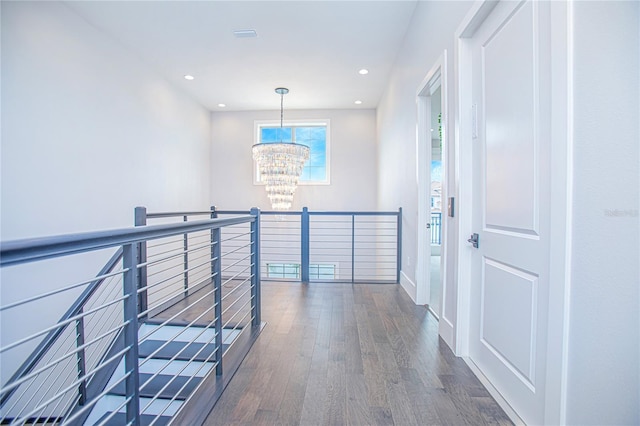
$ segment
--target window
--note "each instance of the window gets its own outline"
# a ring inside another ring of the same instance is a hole
[[[322,265],[310,265],[309,268],[310,269],[309,274],[309,279],[326,280],[331,280],[335,279],[335,265],[326,264]]]
[[[271,263],[267,263],[267,278],[289,278],[300,279],[300,264],[293,264]]]
[[[256,143],[291,142],[299,143],[309,146],[310,150],[310,158],[305,165],[299,182],[301,185],[310,184],[330,184],[329,165],[329,120],[322,120],[320,121],[287,122],[280,129],[280,123],[274,121],[256,122]],[[256,166],[254,166],[254,183],[260,184],[260,177]]]
[[[272,263],[267,263],[267,278],[286,278],[301,279],[301,269],[300,264]],[[309,278],[317,280],[331,280],[335,279],[335,265],[329,264],[315,264],[309,265]]]

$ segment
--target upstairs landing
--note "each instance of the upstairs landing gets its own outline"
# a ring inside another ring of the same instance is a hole
[[[487,424],[512,425],[511,421],[463,361],[455,356],[438,336],[437,322],[424,306],[416,306],[398,285],[364,284],[312,284],[264,282],[262,288],[262,319],[268,323],[205,422],[209,425],[299,424],[304,425],[339,424],[372,425],[378,424],[415,425],[480,425]]]

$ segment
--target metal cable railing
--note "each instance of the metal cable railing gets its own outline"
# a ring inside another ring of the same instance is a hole
[[[167,424],[180,417],[185,422],[185,409],[200,388],[219,389],[206,397],[217,398],[238,365],[223,369],[228,356],[243,357],[260,327],[259,254],[259,210],[253,209],[249,215],[146,226],[147,212],[136,210],[136,228],[132,228],[1,243],[0,249],[3,295],[0,316],[3,326],[0,350],[3,377],[0,390],[0,424],[42,423],[47,424],[141,424]],[[116,247],[115,252],[96,277],[87,278],[89,265]],[[221,249],[227,245],[234,248],[227,256]],[[227,235],[234,236],[238,244],[225,241]],[[70,307],[63,313],[56,308],[66,305]],[[20,327],[8,327],[13,322]]]
[[[261,212],[261,261],[260,268],[262,280],[339,282],[398,283],[401,265],[402,227],[402,210],[391,212],[311,212],[306,208],[299,212],[288,212],[269,211]],[[213,215],[222,216],[246,213],[245,211],[227,210],[218,210],[212,208]]]
[[[309,212],[309,281],[340,281],[373,283],[378,282],[398,282],[399,260],[397,248],[401,247],[400,220],[400,212]]]
[[[442,212],[432,212],[431,215],[430,225],[431,233],[431,244],[437,245],[441,245],[442,237]]]

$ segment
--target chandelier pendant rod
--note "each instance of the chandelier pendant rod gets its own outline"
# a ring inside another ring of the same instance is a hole
[[[281,105],[280,126],[280,141],[282,144],[283,140],[283,99],[285,94],[288,94],[289,90],[286,88],[280,87],[275,89],[275,92],[281,96]]]

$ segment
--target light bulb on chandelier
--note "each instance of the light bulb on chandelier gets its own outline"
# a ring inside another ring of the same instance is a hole
[[[281,96],[281,103],[280,132],[281,138],[280,142],[255,144],[252,148],[253,158],[257,163],[260,181],[266,183],[265,187],[273,210],[286,210],[291,207],[295,191],[304,166],[310,155],[310,148],[305,145],[282,141],[283,119],[283,97],[290,91],[286,88],[276,88],[275,92]]]

